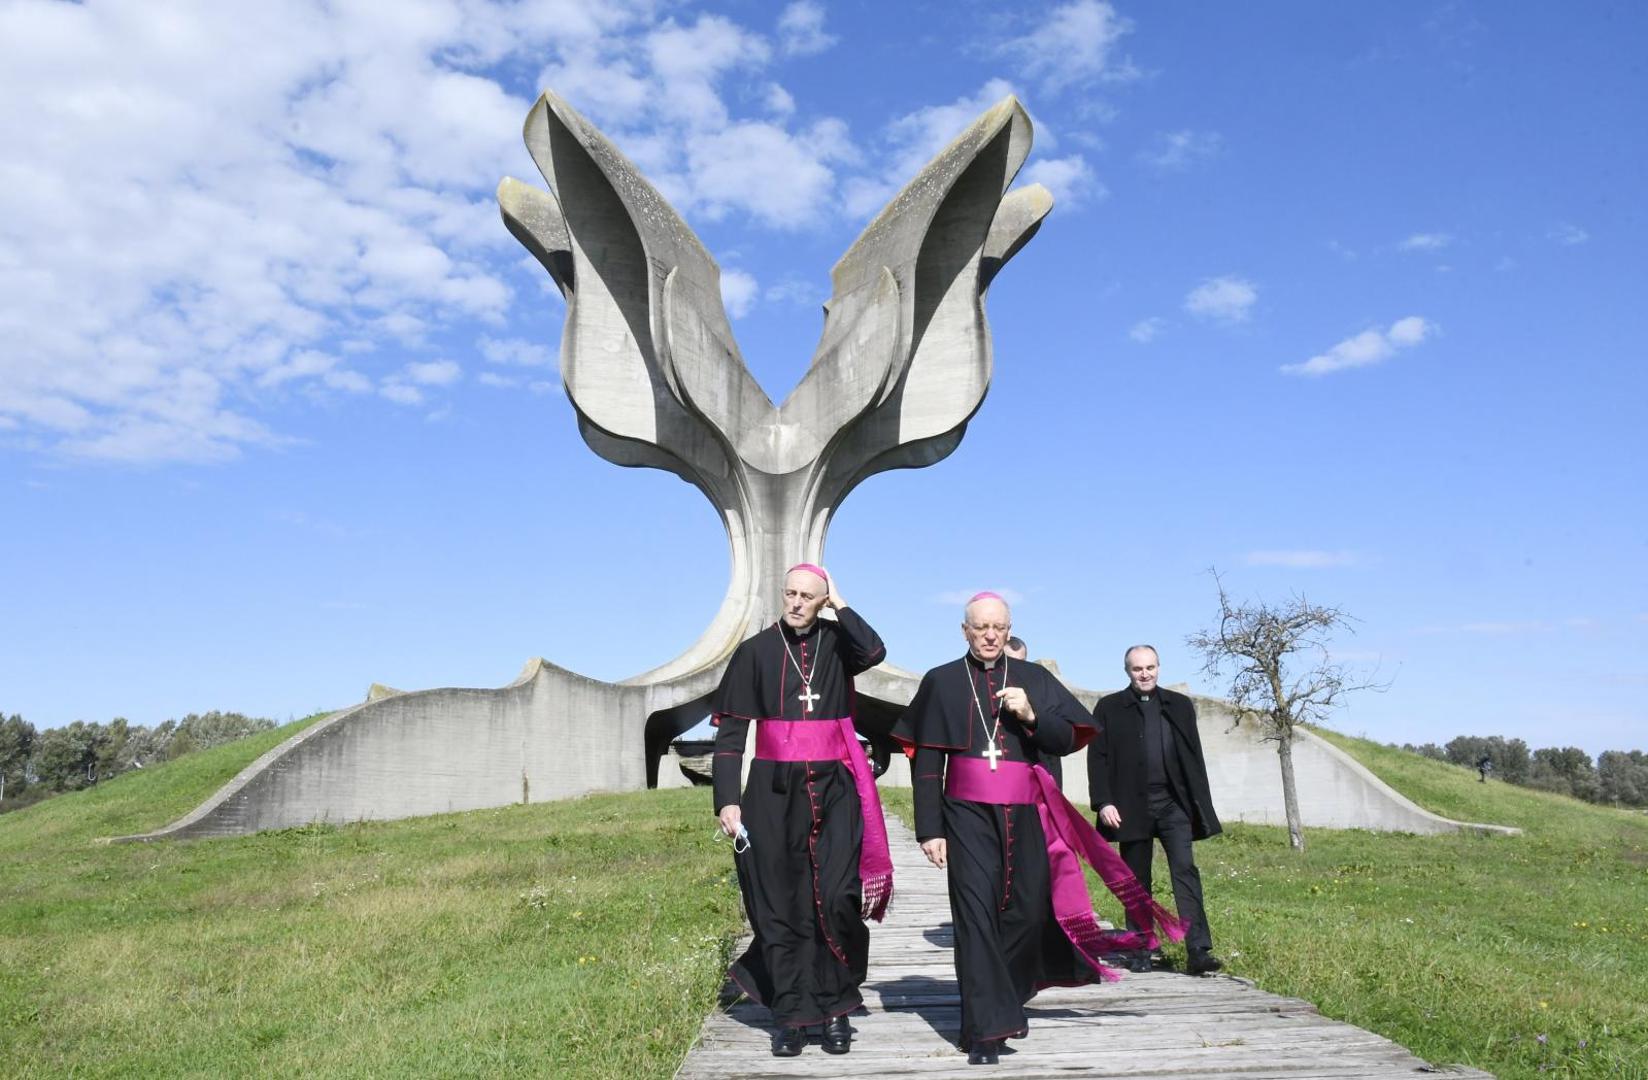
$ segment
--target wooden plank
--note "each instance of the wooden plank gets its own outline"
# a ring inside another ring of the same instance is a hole
[[[1181,1080],[1233,1077],[1243,1080],[1364,1080],[1417,1076],[1427,1065],[1391,1040],[1320,1015],[1310,1002],[1267,994],[1247,980],[1229,976],[1194,978],[1168,972],[1129,974],[1120,982],[1045,990],[1027,1007],[1030,1037],[1012,1042],[999,1065],[980,1075],[1002,1080],[1104,1076]],[[927,865],[907,827],[888,821],[899,885],[887,922],[873,928],[864,1011],[852,1018],[856,1039],[848,1056],[824,1055],[814,1040],[798,1058],[776,1059],[770,1055],[771,1016],[766,1009],[744,1000],[710,1014],[677,1074],[678,1080],[781,1077],[805,1078],[906,1077],[948,1075],[966,1069],[965,1056],[953,1045],[959,1031],[960,1007],[952,960],[953,932],[944,876]],[[1463,1069],[1447,1074],[1464,1078],[1488,1077],[1486,1073]]]

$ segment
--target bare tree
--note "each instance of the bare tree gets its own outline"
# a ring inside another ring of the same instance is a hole
[[[1362,680],[1331,659],[1327,643],[1337,631],[1353,633],[1353,618],[1338,608],[1311,604],[1300,594],[1275,607],[1261,602],[1237,605],[1231,600],[1216,569],[1211,571],[1218,589],[1220,610],[1217,628],[1190,635],[1186,643],[1203,655],[1205,674],[1218,679],[1227,670],[1233,671],[1228,698],[1239,718],[1252,718],[1259,722],[1265,740],[1277,742],[1291,848],[1302,852],[1305,846],[1292,757],[1296,724],[1319,722],[1350,693],[1359,690],[1383,691],[1389,684]]]

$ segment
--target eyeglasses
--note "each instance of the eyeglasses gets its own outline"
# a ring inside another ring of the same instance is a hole
[[[999,634],[1005,634],[1009,632],[1011,628],[1011,623],[987,623],[983,624],[975,623],[968,623],[969,628],[972,632],[981,634],[993,629]]]

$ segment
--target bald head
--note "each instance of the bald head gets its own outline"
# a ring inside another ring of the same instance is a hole
[[[1153,646],[1142,644],[1129,647],[1124,654],[1124,666],[1133,689],[1142,694],[1148,694],[1156,689],[1159,671],[1158,655]]]

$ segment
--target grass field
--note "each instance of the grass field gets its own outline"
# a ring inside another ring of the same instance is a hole
[[[712,842],[708,794],[701,791],[657,792],[339,828],[309,827],[228,840],[104,846],[94,839],[157,827],[185,812],[298,724],[267,736],[209,751],[0,818],[0,1074],[11,1076],[458,1076],[659,1077],[672,1073],[719,990],[727,947],[742,921],[728,849]]]
[[[175,819],[299,724],[0,817],[0,1071],[9,1076],[480,1076],[665,1077],[673,1071],[717,994],[728,945],[742,922],[726,847],[712,842],[706,791],[654,792],[341,828],[305,828],[221,841],[108,846],[96,838],[146,830]],[[1234,972],[1399,1041],[1434,1063],[1465,1062],[1505,1076],[1648,1076],[1648,818],[1496,783],[1478,784],[1472,772],[1327,733],[1400,791],[1450,817],[1523,826],[1522,838],[1311,831],[1306,855],[1293,855],[1280,828],[1237,825],[1198,848],[1217,945]],[[889,809],[908,817],[908,792],[886,792]]]
[[[1358,831],[1310,831],[1305,856],[1293,855],[1282,828],[1235,825],[1223,837],[1197,845],[1215,939],[1232,970],[1271,991],[1310,999],[1326,1014],[1384,1034],[1435,1063],[1468,1063],[1505,1077],[1572,1076],[1648,1077],[1648,816],[1494,782],[1478,783],[1475,772],[1331,732],[1320,733],[1425,808],[1458,820],[1520,826],[1526,833],[1514,838],[1456,834],[1426,837]]]

